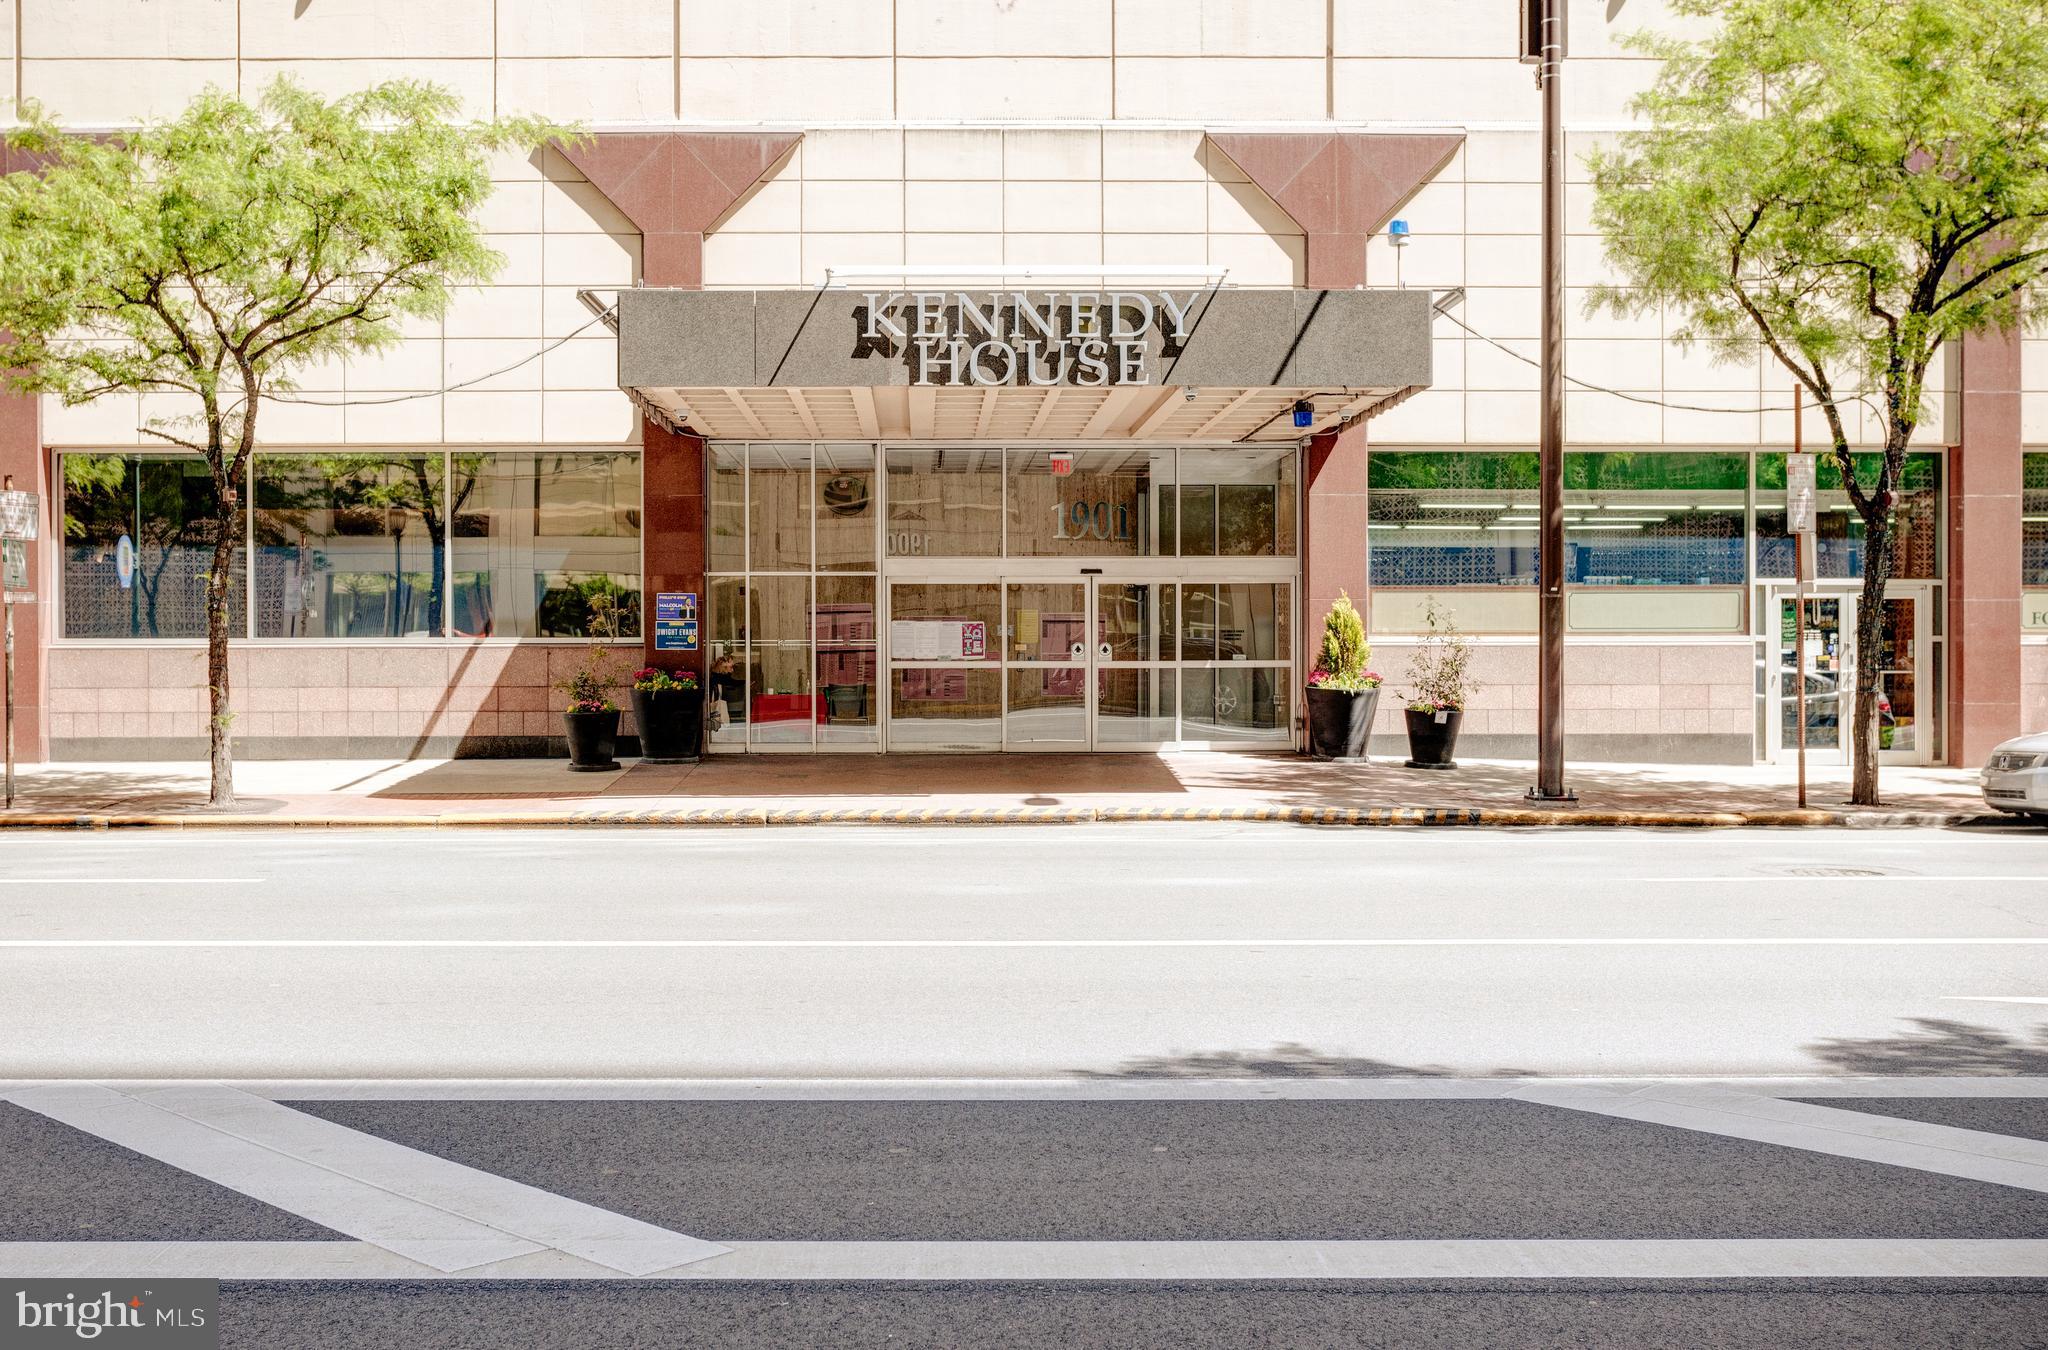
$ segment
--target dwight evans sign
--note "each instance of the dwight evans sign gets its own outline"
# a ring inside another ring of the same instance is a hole
[[[1061,386],[1093,387],[1153,384],[1152,353],[1177,357],[1190,332],[1190,317],[1203,293],[1116,291],[1039,292],[866,291],[850,317],[856,331],[855,354],[863,359],[908,360],[912,385]]]

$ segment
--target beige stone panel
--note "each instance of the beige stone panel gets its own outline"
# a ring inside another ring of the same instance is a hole
[[[0,30],[4,30],[5,55],[13,56],[16,9],[20,5],[21,53],[30,58],[125,58],[129,57],[233,60],[236,50],[236,15],[238,0],[179,0],[179,4],[157,0],[17,0],[0,8]]]
[[[1246,182],[1213,182],[1207,189],[1208,230],[1215,234],[1302,235],[1302,227],[1260,188]]]
[[[1004,227],[1004,185],[994,182],[913,182],[904,184],[905,222],[908,229],[915,232],[1000,233]]]
[[[546,390],[617,390],[617,339],[603,330],[597,330],[596,335],[571,340],[546,352],[536,363],[542,370],[542,387]]]
[[[1461,629],[1471,634],[1531,632],[1536,626],[1536,599],[1533,589],[1503,588],[1434,593],[1414,590],[1377,590],[1371,596],[1371,623],[1373,633],[1415,633],[1427,631],[1426,612],[1432,598],[1449,610]],[[1405,669],[1413,644],[1388,645],[1375,652],[1374,665],[1386,676]],[[1499,659],[1499,650],[1492,648],[1475,649],[1475,666],[1483,671],[1481,678],[1489,683],[1503,677],[1483,669]]]
[[[1140,130],[1109,127],[1102,133],[1103,174],[1109,180],[1202,182],[1210,176],[1204,162],[1206,140],[1202,132],[1185,130]]]
[[[1037,129],[1006,131],[1003,136],[1004,176],[1011,180],[1076,180],[1099,181],[1102,171],[1102,131],[1097,128],[1082,129]]]
[[[631,220],[613,204],[601,189],[586,181],[551,180],[538,184],[541,231],[550,234],[637,234],[638,230]]]
[[[1102,187],[1097,183],[1009,182],[1004,185],[1004,229],[1014,232],[1099,232],[1102,224]]]
[[[803,226],[803,190],[805,183],[792,176],[780,176],[773,180],[758,184],[742,197],[715,228],[718,233],[771,233],[800,231]]]
[[[457,293],[443,321],[444,332],[449,339],[475,337],[540,336],[540,287],[493,286],[466,289]],[[581,284],[603,284],[597,281],[587,282],[564,275],[559,280]],[[549,244],[560,242],[550,237]]]
[[[1675,445],[1751,445],[1760,441],[1762,419],[1755,410],[1764,405],[1757,393],[1676,390],[1667,388],[1661,396],[1670,404],[1682,404],[1687,406],[1667,406],[1662,410],[1663,442]],[[1726,412],[1698,410],[1703,409],[1726,408]]]
[[[827,283],[827,268],[903,265],[903,235],[899,232],[847,232],[839,233],[805,234],[802,238],[803,285],[818,286]]]
[[[485,244],[502,256],[503,261],[492,279],[492,285],[513,287],[538,286],[542,281],[542,236],[537,234],[486,235]]]
[[[1451,312],[1477,332],[1494,339],[1537,338],[1540,327],[1540,290],[1535,286],[1482,287],[1468,284],[1465,301]]]
[[[1369,433],[1374,441],[1386,440],[1427,444],[1457,444],[1465,440],[1465,399],[1456,389],[1432,389],[1418,393],[1392,408],[1374,417],[1369,424]]]
[[[1533,444],[1538,424],[1539,404],[1536,392],[1475,392],[1465,395],[1467,438],[1474,444],[1509,445],[1525,446]]]
[[[487,159],[492,180],[498,184],[533,182],[539,181],[542,176],[541,167],[552,150],[544,148],[528,151],[509,149],[488,152]],[[571,174],[576,178],[581,179],[581,174]]]
[[[436,387],[454,390],[458,385],[467,390],[486,391],[540,390],[542,363],[539,355],[540,343],[537,338],[496,339],[492,338],[449,339],[444,345],[442,379]]]
[[[1229,268],[1227,284],[1239,286],[1302,286],[1305,269],[1305,243],[1301,235],[1277,236],[1241,234],[1212,234],[1208,240],[1209,264]]]
[[[1394,121],[1457,126],[1472,122],[1535,120],[1540,114],[1540,103],[1527,69],[1509,59],[1339,59],[1336,63],[1336,115],[1343,120]]]
[[[720,232],[706,237],[703,248],[704,283],[707,288],[730,287],[776,287],[800,285],[803,269],[802,236],[798,234],[732,234]]]
[[[1473,342],[1466,353],[1465,384],[1468,389],[1482,391],[1535,391],[1539,382],[1539,371],[1534,362],[1540,349],[1537,341],[1530,339],[1512,339],[1496,344]]]
[[[67,407],[52,395],[41,399],[41,434],[46,445],[132,447],[138,444],[140,419],[139,400],[135,395],[108,395],[84,404]]]
[[[1102,262],[1101,235],[1095,234],[1013,233],[1003,236],[1003,262],[1015,265],[1037,265],[1052,266],[1068,264],[1099,268]]]
[[[1118,117],[1209,121],[1266,119],[1287,121],[1323,119],[1328,106],[1325,63],[1320,59],[1269,57],[1120,57],[1116,63],[1116,107]]]
[[[1413,232],[1419,235],[1456,235],[1466,232],[1467,188],[1460,177],[1453,176],[1449,167],[1399,206],[1394,215],[1408,221]],[[1474,214],[1475,221],[1483,219]]]
[[[1153,234],[1132,233],[1114,233],[1103,236],[1103,261],[1105,265],[1127,264],[1154,267],[1187,266],[1190,281],[1204,279],[1209,265],[1206,258],[1206,237],[1199,233]]]
[[[153,428],[188,441],[203,439],[202,405],[196,396],[179,393],[146,393],[140,396],[139,409],[142,445],[169,450],[172,444],[148,432]]]
[[[1012,0],[998,4],[962,3],[958,0],[896,0],[896,46],[901,56],[985,56],[996,55],[1046,57],[1105,56],[1111,51],[1110,6],[1098,0]]]
[[[1468,236],[1466,243],[1466,279],[1472,286],[1540,286],[1542,276],[1540,239],[1536,236],[1502,235],[1498,236]]]
[[[1613,340],[1576,338],[1569,343],[1566,358],[1575,374],[1586,380],[1608,387],[1635,390],[1655,390],[1664,385],[1663,373],[1666,344],[1655,339]]]
[[[550,234],[544,237],[543,262],[546,280],[551,284],[616,287],[633,285],[639,271],[641,242],[637,235]]]
[[[1622,445],[1660,442],[1663,438],[1663,411],[1658,405],[1631,401],[1591,390],[1568,388],[1564,397],[1568,439],[1573,443]]]
[[[905,236],[905,264],[915,266],[960,265],[964,267],[982,267],[1001,261],[1001,242],[999,236],[989,233],[934,233],[910,233]]]
[[[1208,192],[1200,182],[1108,182],[1103,185],[1103,229],[1113,233],[1207,233]]]
[[[313,0],[309,3],[242,3],[240,25],[244,58],[360,58],[383,59],[489,57],[493,47],[492,14],[496,0]]]
[[[347,396],[336,391],[306,393],[302,397],[324,401],[321,403],[308,403],[279,399],[267,399],[262,402],[257,421],[258,443],[264,446],[307,446],[340,444],[345,438],[345,423],[340,402]]]
[[[903,228],[904,208],[903,184],[894,180],[827,180],[803,182],[801,195],[802,229],[809,234],[854,232],[867,233],[899,231]]]
[[[908,180],[971,180],[1000,179],[1003,175],[1002,131],[973,128],[904,130],[904,177]]]
[[[989,56],[985,57],[905,57],[898,61],[897,107],[902,118],[938,120],[981,119],[1084,120],[1105,119],[1111,115],[1110,63],[1106,57]]]
[[[675,94],[675,65],[666,53],[659,56],[595,57],[501,60],[498,64],[497,100],[499,112],[537,114],[560,121],[591,123],[665,121],[673,117]]]
[[[344,425],[348,441],[353,444],[413,445],[438,443],[442,438],[443,413],[441,396],[430,395],[389,402],[374,401],[392,397],[399,392],[352,391],[349,396],[352,401],[344,411]]]
[[[1625,122],[1633,120],[1630,105],[1635,98],[1653,85],[1661,67],[1658,62],[1635,59],[1586,59],[1574,52],[1569,63],[1571,73],[1564,86],[1564,113],[1568,122]]]
[[[623,391],[614,387],[608,390],[550,391],[544,395],[542,439],[551,444],[638,444],[641,415]]]
[[[1663,382],[1667,388],[1693,390],[1710,390],[1756,394],[1767,373],[1762,362],[1754,358],[1746,362],[1716,361],[1713,350],[1701,343],[1683,347],[1674,342],[1661,343]]]
[[[904,150],[903,131],[896,128],[820,128],[806,131],[800,148],[803,156],[803,177],[807,180],[844,179],[893,179],[902,176]]]
[[[1587,160],[1597,150],[1612,150],[1620,144],[1622,132],[1609,130],[1593,131],[1571,130],[1566,134],[1566,176],[1568,184],[1591,182]]]
[[[1121,0],[1116,9],[1116,50],[1120,56],[1324,56],[1326,37],[1326,0]]]
[[[2023,337],[2021,353],[2021,386],[2023,390],[2048,392],[2048,338]]]
[[[1475,182],[1465,185],[1465,204],[1468,214],[1468,232],[1477,235],[1531,235],[1540,233],[1542,225],[1540,184],[1533,182]]]
[[[487,59],[319,59],[307,58],[282,60],[245,59],[241,65],[242,88],[255,95],[281,75],[287,75],[310,90],[328,98],[360,91],[389,80],[406,79],[437,84],[457,95],[464,115],[484,117],[492,112],[492,63]]]
[[[680,0],[681,46],[685,56],[887,56],[892,51],[892,0],[745,0]],[[666,13],[669,6],[655,5]]]
[[[2048,442],[2048,392],[2038,391],[2027,391],[2021,395],[2021,436],[2024,443],[2031,445],[2040,445]],[[1784,439],[1790,441],[1789,433]]]
[[[446,439],[451,443],[488,444],[520,444],[540,440],[542,431],[541,400],[540,392],[465,392],[446,394]]]
[[[1578,287],[1627,284],[1628,279],[1609,259],[1604,238],[1594,235],[1575,235],[1566,237],[1564,244],[1565,274],[1570,284]]]
[[[377,351],[360,354],[351,359],[345,369],[345,384],[351,389],[373,389],[381,391],[431,390],[440,388],[442,383],[441,356],[442,343],[438,338],[401,341]]]
[[[1541,179],[1542,153],[1540,137],[1535,131],[1475,129],[1469,131],[1461,154],[1465,163],[1465,178],[1468,183],[1492,182],[1539,184]]]
[[[575,0],[575,4],[554,0],[495,0],[498,55],[511,58],[560,57],[637,57],[673,54],[677,26],[673,7],[650,0]]]
[[[759,122],[781,124],[887,118],[892,116],[892,64],[886,57],[789,57],[774,59],[734,57],[700,58],[686,55],[682,61],[682,113],[684,120]]]
[[[117,125],[177,115],[206,87],[232,88],[235,80],[234,61],[192,60],[137,60],[114,63],[96,59],[24,59],[20,64],[23,96],[40,101],[51,115],[68,124],[87,127]]]
[[[1368,237],[1365,243],[1367,282],[1375,286],[1435,287],[1446,288],[1462,285],[1466,276],[1464,235],[1433,232],[1412,234],[1408,244],[1396,247],[1385,232]]]
[[[1632,316],[1616,313],[1604,305],[1589,311],[1588,303],[1592,297],[1592,287],[1568,286],[1565,293],[1565,309],[1568,338],[1625,339],[1663,339],[1662,314],[1655,308],[1643,314]]]
[[[1381,0],[1335,0],[1334,50],[1340,58],[1512,58],[1519,49],[1516,6],[1509,4],[1489,3],[1399,4]]]
[[[564,285],[541,287],[542,338],[549,340],[576,335],[593,336],[604,331],[598,318],[577,296],[577,287]],[[618,287],[592,288],[601,301],[609,302],[615,298]]]

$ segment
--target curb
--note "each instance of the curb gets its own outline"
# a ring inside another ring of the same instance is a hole
[[[1546,810],[1519,808],[1155,807],[908,808],[844,808],[822,809],[738,808],[536,813],[450,813],[439,815],[302,817],[246,815],[149,815],[30,813],[0,815],[0,831],[110,831],[115,830],[306,831],[332,829],[498,829],[756,827],[843,825],[926,826],[1054,825],[1107,823],[1244,822],[1334,827],[1475,828],[1958,828],[2022,823],[2004,813],[1870,812],[1771,810],[1745,812],[1680,811]]]

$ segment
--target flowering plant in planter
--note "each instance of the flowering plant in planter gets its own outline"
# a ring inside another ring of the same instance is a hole
[[[567,696],[566,713],[616,713],[618,708],[610,693],[616,686],[616,659],[605,648],[592,648],[583,666],[555,683],[556,690]]]
[[[650,693],[693,692],[699,688],[698,678],[694,671],[685,670],[673,672],[656,667],[643,667],[633,673],[632,688],[635,692]]]
[[[1407,678],[1413,690],[1405,695],[1408,710],[1429,713],[1462,711],[1480,686],[1470,678],[1471,647],[1468,639],[1459,631],[1449,612],[1431,599],[1424,614],[1427,630],[1411,657]]]

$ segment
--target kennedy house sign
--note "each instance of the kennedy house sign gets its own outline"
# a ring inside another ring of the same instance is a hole
[[[866,292],[853,314],[857,354],[865,359],[908,360],[913,385],[1048,386],[1146,385],[1154,382],[1153,355],[1176,358],[1184,346],[1201,291],[1181,296],[1166,289],[1158,292],[1108,291],[975,293],[962,291]]]
[[[1128,386],[1285,387],[1400,390],[1428,385],[1430,374],[1430,294],[1426,291],[1217,288],[1165,289],[1103,287],[1054,290],[822,289],[692,291],[636,287],[618,296],[620,386],[641,391],[738,388]]]

